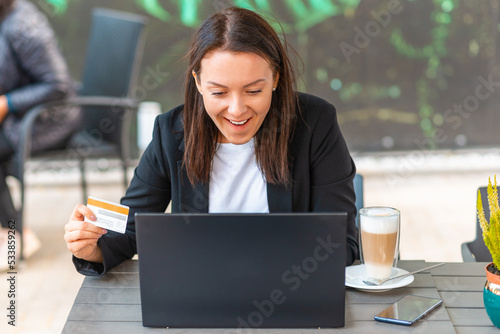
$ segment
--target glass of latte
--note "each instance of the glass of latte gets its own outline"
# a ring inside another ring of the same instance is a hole
[[[378,279],[385,279],[391,276],[393,267],[397,267],[397,262],[399,251],[400,215],[399,210],[388,207],[368,207],[360,210],[359,215],[360,244],[361,254],[361,263],[363,263],[368,277]]]

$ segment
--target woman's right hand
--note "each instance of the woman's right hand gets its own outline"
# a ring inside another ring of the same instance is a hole
[[[64,238],[68,248],[75,257],[92,262],[102,263],[103,259],[102,252],[97,243],[98,239],[104,234],[108,232],[107,231],[91,223],[84,221],[85,217],[92,221],[96,220],[94,213],[86,206],[82,204],[78,204],[73,211],[69,221],[65,226],[65,233]]]

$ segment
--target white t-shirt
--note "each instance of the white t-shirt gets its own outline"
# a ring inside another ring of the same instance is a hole
[[[265,179],[256,162],[254,146],[254,139],[252,138],[248,143],[241,145],[236,145],[229,143],[219,143],[218,147],[213,159],[213,164],[210,176],[209,191],[209,213],[234,213],[238,212],[267,213],[269,212],[267,197],[267,187]]]

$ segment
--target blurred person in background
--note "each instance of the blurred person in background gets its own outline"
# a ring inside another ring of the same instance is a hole
[[[72,94],[74,90],[65,61],[59,49],[55,35],[47,19],[34,4],[24,0],[0,0],[0,222],[2,227],[0,231],[0,271],[7,262],[7,229],[9,221],[15,221],[18,215],[6,182],[7,170],[18,147],[20,126],[23,118],[28,110],[43,103],[64,98]],[[75,109],[58,107],[43,113],[35,124],[32,140],[32,151],[39,151],[54,148],[62,147],[80,123],[80,111]],[[29,230],[25,230],[26,234],[24,240],[30,239],[35,243],[40,243]]]

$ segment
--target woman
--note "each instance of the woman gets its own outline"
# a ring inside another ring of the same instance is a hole
[[[152,141],[140,161],[131,184],[121,202],[131,207],[126,234],[108,232],[82,220],[86,217],[95,221],[92,211],[83,205],[77,205],[65,229],[65,239],[78,271],[87,275],[99,275],[136,254],[134,214],[138,212],[164,212],[171,200],[173,212],[297,212],[348,211],[347,264],[351,264],[357,256],[357,233],[355,225],[355,198],[352,183],[355,173],[355,168],[338,126],[334,107],[322,99],[310,95],[294,93],[294,75],[285,49],[276,33],[262,17],[251,11],[238,8],[229,8],[208,18],[195,34],[191,47],[185,89],[185,104],[171,110],[156,119]]]
[[[17,219],[17,213],[13,204],[9,190],[5,181],[7,165],[15,153],[19,142],[19,129],[23,118],[29,109],[45,102],[63,98],[73,93],[72,82],[65,61],[60,51],[53,31],[46,18],[32,3],[22,0],[0,0],[0,222],[3,227],[7,227],[8,221]],[[59,108],[51,110],[50,114],[44,114],[37,120],[32,137],[32,147],[33,151],[43,150],[63,146],[66,140],[79,125],[79,111],[73,108]],[[0,254],[6,251],[7,243],[5,238],[7,230],[4,229],[0,234]]]

